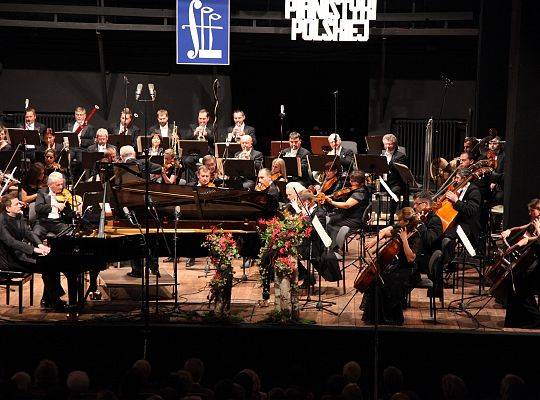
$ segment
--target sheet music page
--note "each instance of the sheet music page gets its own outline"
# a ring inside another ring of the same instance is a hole
[[[327,233],[323,227],[320,221],[316,215],[312,220],[312,222],[313,226],[321,239],[325,247],[329,248],[331,246],[332,240]]]

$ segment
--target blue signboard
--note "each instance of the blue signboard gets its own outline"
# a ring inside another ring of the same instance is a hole
[[[176,25],[177,57],[177,64],[224,65],[229,65],[230,18],[230,0],[177,0],[177,21]]]

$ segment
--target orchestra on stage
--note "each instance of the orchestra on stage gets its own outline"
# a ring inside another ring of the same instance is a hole
[[[27,108],[23,123],[13,129],[0,125],[0,153],[13,151],[14,157],[2,167],[0,230],[0,271],[40,272],[44,283],[41,304],[45,309],[64,310],[68,306],[61,298],[60,272],[68,278],[69,306],[82,308],[87,298],[100,299],[97,276],[111,261],[131,260],[130,278],[144,279],[146,258],[149,273],[159,277],[159,256],[172,263],[185,256],[187,268],[205,253],[199,249],[203,227],[213,223],[233,232],[239,243],[240,253],[248,267],[257,257],[257,219],[288,213],[304,214],[308,220],[316,214],[330,240],[325,246],[323,236],[315,230],[302,246],[299,263],[300,289],[307,290],[316,283],[315,273],[329,280],[341,280],[338,262],[347,253],[343,238],[359,235],[362,245],[362,264],[353,287],[361,293],[364,322],[402,325],[408,296],[425,274],[433,283],[430,296],[441,298],[447,276],[459,268],[459,257],[480,253],[488,265],[484,275],[492,296],[506,308],[506,327],[540,327],[540,313],[535,297],[539,290],[540,218],[540,199],[532,199],[528,205],[530,221],[502,231],[501,213],[504,194],[505,143],[494,129],[481,138],[465,137],[462,152],[428,160],[430,166],[428,186],[417,184],[409,168],[407,150],[400,145],[398,132],[389,132],[379,139],[380,153],[360,154],[335,132],[328,135],[321,152],[307,149],[310,138],[293,131],[270,158],[257,149],[261,142],[243,110],[234,110],[229,128],[220,131],[207,108],[199,110],[194,123],[183,128],[170,120],[168,109],[158,109],[154,124],[146,131],[135,124],[134,113],[124,107],[113,126],[92,126],[91,119],[99,109],[76,106],[72,121],[59,133],[42,124],[35,108]],[[75,255],[68,260],[81,265],[50,270],[47,259],[58,258],[74,244],[81,247],[85,237],[105,240],[109,237],[144,234],[148,255],[119,250],[113,255],[98,254],[97,248],[94,261]],[[169,236],[179,229],[194,236],[179,244]],[[90,272],[90,284],[81,294],[81,273]],[[261,293],[263,306],[269,300],[269,282]]]

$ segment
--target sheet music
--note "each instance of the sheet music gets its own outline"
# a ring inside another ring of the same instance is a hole
[[[460,225],[458,225],[456,231],[457,234],[460,239],[465,247],[465,248],[471,257],[472,257],[476,256],[476,252],[474,248]]]
[[[323,227],[320,221],[316,215],[312,220],[313,227],[314,227],[317,233],[321,239],[325,247],[328,248],[331,246],[332,240],[327,233]]]
[[[378,177],[380,178],[379,180],[381,184],[388,193],[392,198],[395,202],[398,202],[399,200],[397,196],[390,188],[386,183],[382,177]]]

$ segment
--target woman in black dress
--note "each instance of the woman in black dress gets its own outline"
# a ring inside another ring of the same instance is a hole
[[[416,230],[418,219],[413,208],[405,207],[397,213],[397,224],[382,229],[379,234],[381,243],[385,243],[387,239],[396,240],[400,243],[398,255],[385,265],[379,265],[380,280],[375,279],[364,295],[362,306],[364,310],[362,320],[373,324],[377,318],[379,323],[386,324],[402,325],[404,321],[403,310],[406,305],[406,299],[409,288],[409,281],[416,267],[415,263],[416,255],[422,248],[422,241]],[[365,244],[367,249],[374,253],[376,249],[376,237]],[[378,316],[375,315],[375,295],[378,295]],[[384,251],[382,245],[379,254]]]

